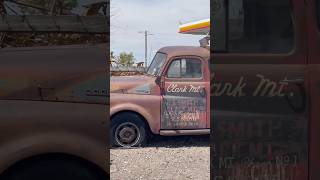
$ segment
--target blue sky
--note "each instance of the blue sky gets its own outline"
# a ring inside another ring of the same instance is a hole
[[[210,16],[210,0],[111,0],[111,50],[117,55],[121,52],[133,52],[137,62],[144,61],[144,34],[140,34],[137,32],[147,30],[153,35],[149,36],[148,45],[148,64],[151,61],[153,56],[158,49],[164,46],[179,45],[184,45],[199,46],[199,41],[202,36],[192,35],[187,35],[179,34],[178,32],[179,22],[184,23],[209,18]]]

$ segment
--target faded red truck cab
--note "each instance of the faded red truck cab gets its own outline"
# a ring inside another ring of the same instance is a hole
[[[110,109],[112,125],[112,140],[114,145],[123,147],[138,146],[145,143],[150,134],[158,134],[166,136],[185,135],[192,135],[209,134],[210,130],[210,82],[209,59],[210,53],[208,49],[199,47],[175,46],[173,47],[164,47],[157,52],[151,64],[144,75],[138,76],[116,77],[111,77],[110,100],[111,109]]]
[[[320,4],[320,0],[214,0],[212,34],[214,45],[212,49],[211,72],[213,76],[211,86],[211,106],[214,149],[212,163],[214,168],[211,179],[220,180],[236,179],[241,180],[260,180],[265,179],[272,180],[320,180],[320,153],[319,134],[320,125],[319,121],[320,89]],[[227,91],[224,87],[229,87]]]

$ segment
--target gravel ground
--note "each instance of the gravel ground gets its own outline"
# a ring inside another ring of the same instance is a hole
[[[182,137],[155,137],[150,144],[146,147],[127,149],[115,148],[110,151],[111,164],[110,166],[111,180],[133,180],[138,179],[149,180],[147,179],[156,180],[181,180],[185,179],[206,180],[210,180],[210,157],[209,136],[184,136]]]

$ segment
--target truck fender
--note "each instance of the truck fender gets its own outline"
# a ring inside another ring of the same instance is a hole
[[[134,112],[140,115],[146,120],[148,124],[147,125],[149,126],[152,133],[156,134],[160,133],[159,132],[160,123],[159,125],[160,120],[158,121],[154,118],[151,115],[144,107],[136,104],[130,103],[124,103],[126,104],[117,105],[111,108],[110,111],[110,117],[112,117],[116,114],[127,111],[127,112],[129,111]]]
[[[0,169],[5,170],[9,168],[19,162],[25,159],[36,156],[45,154],[56,153],[70,155],[78,157],[91,162],[98,166],[105,172],[109,173],[108,164],[107,159],[102,159],[97,161],[98,157],[106,157],[107,155],[106,151],[97,151],[94,150],[103,148],[106,149],[106,145],[97,142],[93,139],[88,138],[80,135],[67,132],[46,132],[44,133],[33,134],[30,136],[20,137],[14,140],[11,139],[4,143],[0,149],[0,158],[2,162]],[[104,154],[100,153],[104,152]]]

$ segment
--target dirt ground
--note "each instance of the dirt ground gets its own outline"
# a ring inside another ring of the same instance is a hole
[[[210,157],[209,136],[184,136],[182,137],[154,137],[147,147],[125,149],[117,148],[111,149],[110,154],[111,161],[110,170],[111,180],[131,180],[135,179],[152,180],[179,180],[183,179],[206,180],[210,180]]]

